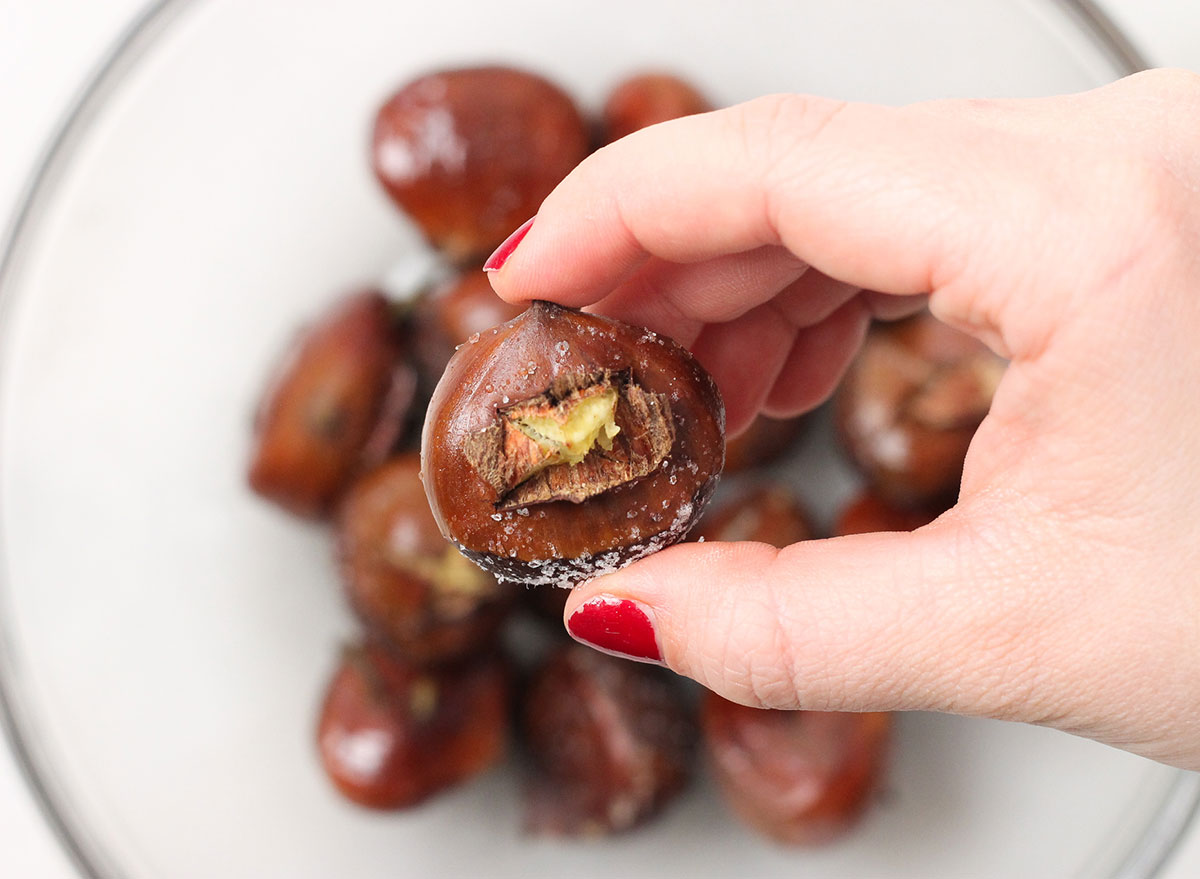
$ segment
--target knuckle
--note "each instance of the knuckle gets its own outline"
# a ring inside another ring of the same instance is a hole
[[[730,119],[733,135],[744,155],[761,173],[768,176],[794,154],[797,149],[818,139],[849,105],[846,101],[799,94],[777,94],[761,97],[735,107]]]

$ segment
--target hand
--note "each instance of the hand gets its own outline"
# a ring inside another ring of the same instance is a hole
[[[827,397],[862,337],[869,315],[901,313],[926,290],[934,316],[983,340],[1012,361],[967,457],[959,503],[931,525],[911,534],[862,535],[775,548],[752,544],[682,544],[576,589],[565,607],[569,628],[605,613],[612,623],[597,645],[657,659],[735,701],[768,707],[831,710],[927,709],[1047,724],[1185,767],[1200,768],[1200,130],[1200,76],[1152,71],[1082,95],[1025,101],[945,101],[891,108],[779,95],[646,129],[592,155],[547,198],[527,236],[492,279],[509,301],[540,298],[601,310],[664,332],[692,348],[723,388],[733,431],[759,411],[791,415]]]

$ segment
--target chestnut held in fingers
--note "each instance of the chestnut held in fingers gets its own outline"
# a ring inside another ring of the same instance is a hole
[[[632,829],[653,815],[684,787],[690,777],[695,738],[695,724],[672,677],[664,670],[611,657],[572,643],[553,653],[532,680],[524,705],[522,729],[536,769],[526,804],[526,829],[532,833],[566,836],[596,836]]]
[[[336,526],[337,548],[344,586],[351,606],[372,632],[387,640],[396,651],[411,661],[422,663],[443,661],[488,647],[516,597],[514,585],[501,583],[462,556],[441,534],[430,511],[420,477],[420,462],[416,452],[397,456],[356,480],[339,507]]]
[[[644,329],[539,300],[515,320],[472,339],[453,356],[430,402],[422,438],[422,478],[440,529],[471,559],[501,577],[526,583],[567,585],[614,569],[683,539],[709,499],[722,469],[724,448],[724,408],[715,383],[688,352],[670,340]]]
[[[382,106],[375,120],[371,158],[375,174],[394,201],[416,222],[430,242],[458,262],[487,256],[519,224],[536,213],[543,199],[589,152],[588,126],[569,96],[555,85],[534,74],[506,67],[480,67],[431,73],[407,84]]]
[[[923,313],[896,323],[875,325],[835,397],[835,418],[842,441],[856,465],[884,501],[900,506],[923,507],[952,501],[958,488],[969,443],[989,408],[1007,363],[978,341]]]
[[[678,76],[667,73],[643,73],[624,80],[610,92],[603,109],[603,125],[606,142],[611,142],[647,126],[685,116],[706,112],[713,109],[709,101],[692,85]]]
[[[326,514],[353,474],[362,466],[381,459],[400,435],[415,393],[415,370],[404,361],[398,323],[386,298],[374,290],[343,299],[302,336],[293,353],[268,390],[256,415],[254,447],[248,481],[254,490],[296,514],[315,518]]]
[[[695,534],[706,540],[728,542],[751,541],[766,543],[779,548],[814,538],[814,532],[808,515],[792,491],[780,485],[762,485],[750,489],[710,511],[696,528]]]
[[[381,646],[370,642],[347,650],[330,683],[319,720],[317,737],[320,757],[328,777],[347,798],[359,804],[378,809],[407,808],[444,789],[472,777],[500,761],[506,749],[509,718],[509,684],[507,668],[496,656],[485,656],[466,663],[427,671],[402,663]]]
[[[849,830],[859,820],[881,784],[886,768],[892,728],[891,714],[767,710],[739,705],[706,691],[701,712],[701,728],[707,760],[729,805],[747,824],[772,839],[787,844],[808,845],[826,842]]]

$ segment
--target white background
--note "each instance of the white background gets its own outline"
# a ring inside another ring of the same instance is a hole
[[[144,0],[0,0],[0,222],[7,224],[27,176],[67,104],[96,63],[143,4]],[[68,879],[76,876],[33,803],[6,747],[0,742],[0,876],[28,879]],[[1188,0],[1103,0],[1103,4],[1153,64],[1189,67],[1200,72],[1200,4]],[[1200,876],[1200,833],[1195,831],[1167,870],[1167,879]]]

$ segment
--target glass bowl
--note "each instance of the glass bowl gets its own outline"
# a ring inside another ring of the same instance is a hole
[[[703,778],[658,824],[625,838],[582,844],[528,840],[517,831],[517,779],[504,768],[411,813],[370,814],[340,801],[320,773],[313,743],[316,708],[338,644],[355,630],[339,598],[327,537],[264,506],[243,487],[251,413],[264,376],[296,325],[339,293],[376,279],[422,249],[416,234],[379,192],[366,166],[366,136],[375,107],[400,81],[431,67],[508,61],[547,72],[592,109],[618,76],[646,66],[681,70],[723,104],[770,91],[797,90],[892,103],[942,96],[1027,96],[1082,89],[1119,77],[1139,64],[1127,45],[1084,4],[1010,0],[746,3],[617,1],[579,6],[446,0],[429,6],[376,0],[178,0],[153,7],[133,27],[68,117],[19,211],[0,271],[0,690],[5,725],[31,785],[82,873],[94,877],[561,876],[1152,876],[1170,851],[1197,802],[1197,778],[1087,741],[1032,727],[920,714],[902,716],[890,794],[853,836],[828,848],[792,852],[763,843],[729,818]],[[849,488],[849,478],[818,433],[789,472],[824,516]]]

